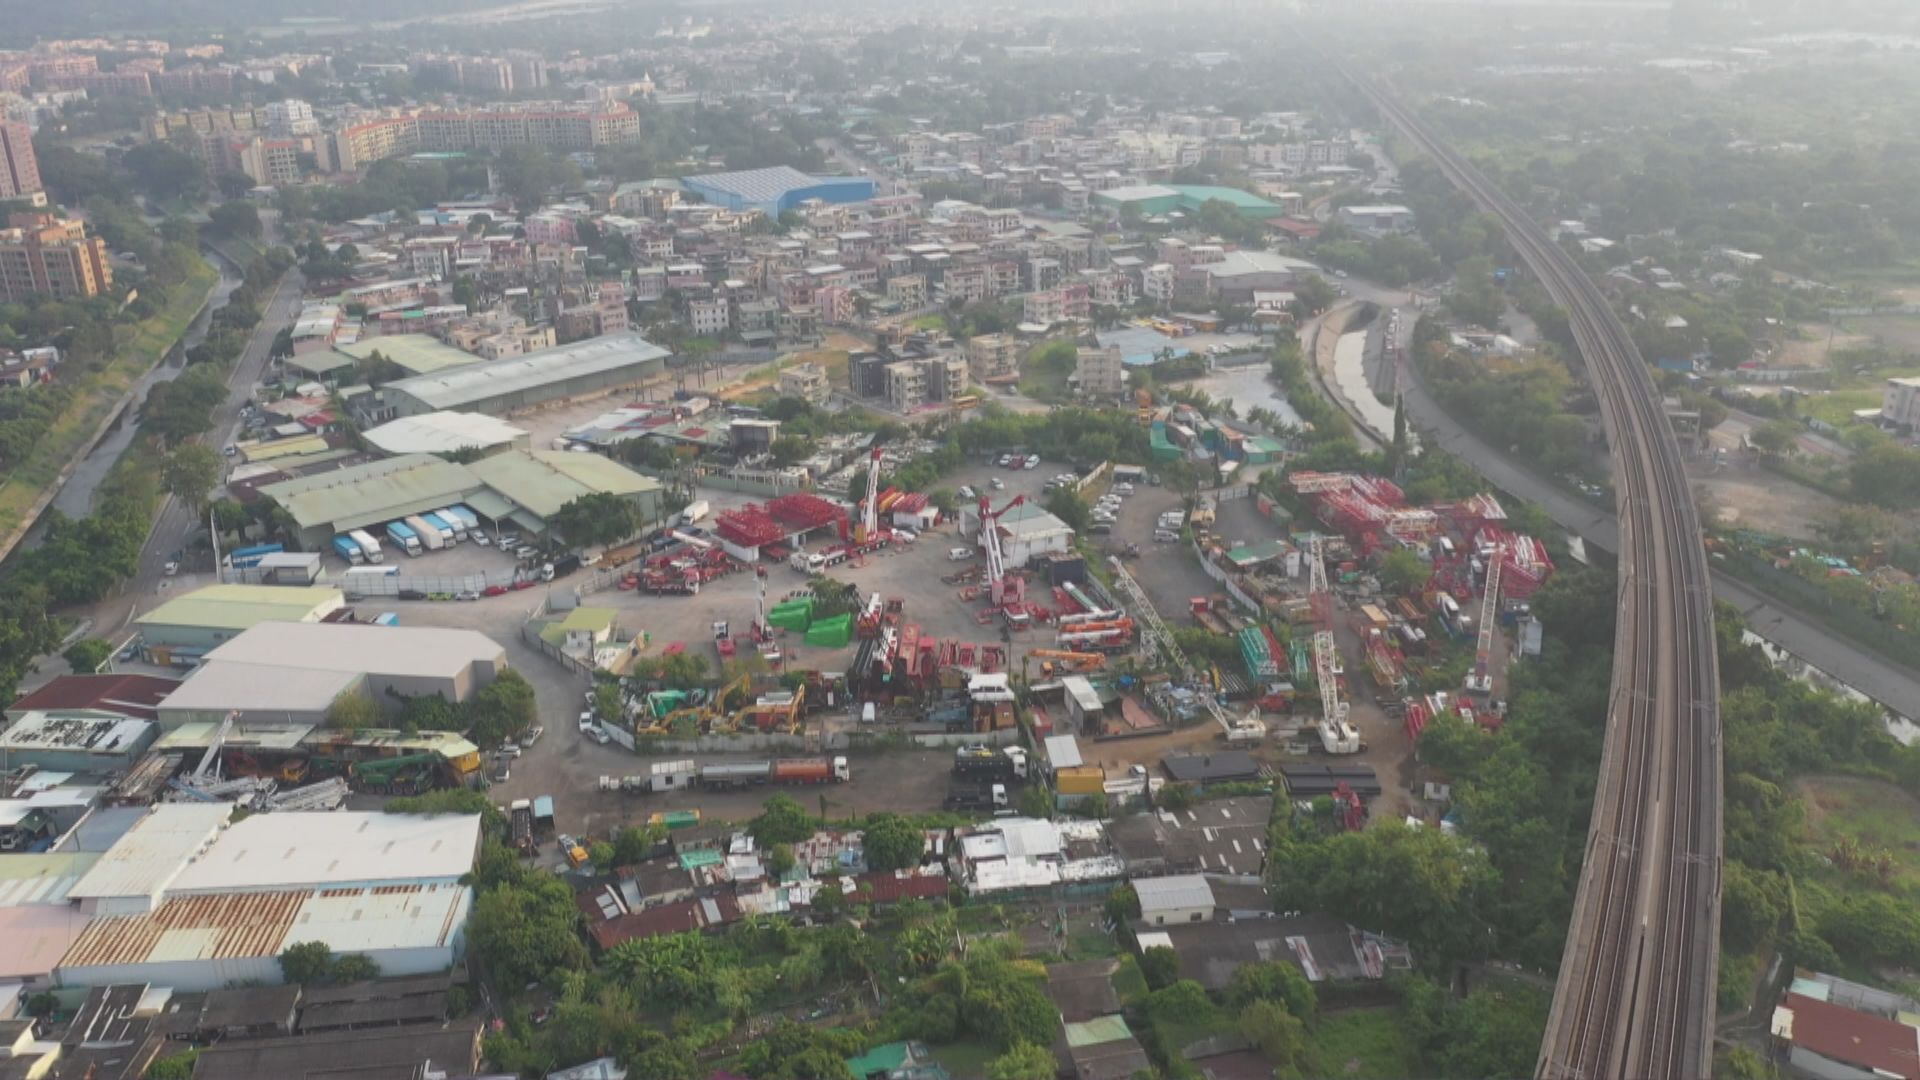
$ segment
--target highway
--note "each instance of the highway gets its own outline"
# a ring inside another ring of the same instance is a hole
[[[1345,72],[1382,113],[1482,207],[1502,220],[1509,242],[1568,315],[1600,405],[1613,456],[1620,539],[1619,600],[1609,716],[1581,880],[1535,1074],[1540,1078],[1702,1077],[1710,1074],[1717,965],[1722,829],[1722,777],[1711,579],[1680,454],[1645,363],[1602,292],[1515,202],[1423,126],[1389,91],[1352,71]]]

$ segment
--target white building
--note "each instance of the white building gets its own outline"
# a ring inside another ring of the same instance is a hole
[[[1888,378],[1880,417],[1884,423],[1920,430],[1920,377]]]
[[[1155,926],[1203,922],[1211,918],[1215,907],[1214,895],[1206,878],[1198,873],[1152,878],[1144,878],[1134,881],[1133,885],[1141,907],[1141,922]]]
[[[1411,231],[1414,226],[1413,210],[1403,205],[1391,204],[1346,206],[1339,208],[1336,213],[1338,223],[1364,235],[1377,236]]]
[[[724,297],[713,297],[688,301],[689,320],[694,334],[703,336],[724,334],[730,327],[729,303]]]
[[[1037,556],[1050,553],[1065,553],[1072,549],[1074,531],[1060,519],[1035,505],[1023,504],[1004,513],[998,520],[1004,557],[1008,566],[1021,567]]]
[[[228,825],[229,805],[161,804],[111,847],[67,896],[78,912],[92,917],[55,967],[55,980],[68,988],[139,982],[193,992],[243,982],[280,983],[279,954],[294,943],[322,942],[337,954],[365,954],[388,976],[447,971],[457,960],[473,895],[460,879],[472,869],[480,838],[480,817],[473,815],[409,815],[351,812],[262,814]]]
[[[1161,303],[1170,303],[1175,296],[1176,278],[1174,267],[1167,263],[1156,263],[1142,270],[1141,287],[1141,295],[1148,300]]]

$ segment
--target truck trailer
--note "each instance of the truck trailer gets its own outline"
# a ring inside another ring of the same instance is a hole
[[[414,535],[424,550],[430,551],[439,550],[446,546],[448,542],[441,530],[418,515],[409,515],[403,522]]]
[[[706,764],[699,767],[698,783],[704,788],[721,789],[776,784],[812,784],[845,782],[851,779],[847,757],[835,756],[831,758],[765,760]]]
[[[1025,779],[1027,772],[1026,750],[1019,747],[996,748],[977,744],[956,748],[952,773],[957,778],[975,781],[1009,783]]]
[[[368,563],[378,564],[383,562],[383,555],[380,543],[372,534],[363,529],[356,529],[347,534],[361,549]]]
[[[412,528],[401,521],[393,521],[386,525],[385,530],[389,538],[409,556],[416,557],[421,554],[421,546],[419,538]]]
[[[365,563],[365,555],[358,544],[354,542],[352,538],[346,535],[337,535],[332,540],[332,545],[336,553],[351,565],[357,566]]]
[[[510,815],[511,837],[513,847],[523,854],[532,854],[535,849],[533,834],[533,813],[531,800],[520,799],[511,802]]]
[[[449,537],[449,543],[457,543],[467,539],[465,523],[449,509],[441,509],[421,515],[428,521],[439,526]]]
[[[949,810],[964,811],[993,812],[1007,809],[1009,805],[1006,785],[999,783],[956,780],[950,783],[944,806]]]

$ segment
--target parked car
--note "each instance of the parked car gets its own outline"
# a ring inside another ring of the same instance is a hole
[[[611,741],[611,736],[602,728],[595,726],[589,734],[593,738],[595,742],[601,745],[608,745]]]
[[[1033,470],[1038,468],[1041,462],[1039,455],[1029,455],[1025,460],[1025,468],[1028,470]]]
[[[522,749],[531,748],[544,736],[544,727],[536,725],[527,729],[518,741]]]
[[[501,744],[498,749],[498,754],[503,757],[518,757],[522,752],[521,748],[516,742],[508,741]]]
[[[495,783],[504,783],[509,781],[511,776],[510,758],[503,756],[495,758],[494,768],[490,780]]]
[[[958,494],[960,498],[971,500],[977,498],[977,492],[970,486],[963,486],[958,489]]]
[[[492,542],[487,535],[482,532],[475,530],[469,532],[470,537],[479,546],[484,547],[491,546]]]
[[[593,711],[589,710],[580,713],[578,720],[580,730],[584,733],[590,732],[596,728]]]
[[[1004,480],[994,476],[989,482],[992,489],[996,491],[1003,490],[1005,486]]]

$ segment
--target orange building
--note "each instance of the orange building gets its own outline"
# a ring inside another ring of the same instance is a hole
[[[112,280],[105,243],[97,237],[88,237],[82,221],[60,218],[51,213],[35,212],[11,214],[8,228],[0,233],[0,300],[13,301],[41,295],[59,298],[96,296],[110,289]]]

